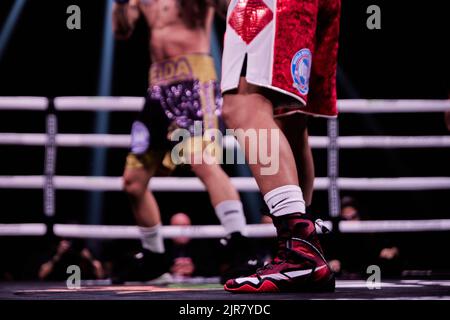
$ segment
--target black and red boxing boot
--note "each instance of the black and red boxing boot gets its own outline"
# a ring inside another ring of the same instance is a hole
[[[156,253],[143,248],[141,251],[131,256],[126,257],[117,262],[114,266],[111,279],[113,284],[123,284],[127,282],[145,282],[157,279],[169,271],[170,267],[168,256],[164,253]]]
[[[275,227],[277,228],[278,247],[278,251],[276,256],[272,262],[257,270],[257,272],[251,276],[238,278],[227,281],[223,288],[228,291],[238,293],[295,292],[333,292],[335,288],[335,281],[334,276],[325,259],[317,235],[314,222],[305,215],[299,214],[292,214],[273,218]]]
[[[221,284],[225,284],[230,279],[251,275],[256,272],[257,269],[263,265],[259,262],[252,244],[249,238],[245,237],[241,233],[235,232],[225,238],[221,239],[222,251],[220,254],[223,260],[221,264],[221,271],[220,280]]]

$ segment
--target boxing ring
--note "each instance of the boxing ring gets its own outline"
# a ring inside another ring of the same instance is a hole
[[[69,112],[109,111],[114,112],[138,112],[142,107],[145,99],[134,97],[58,97],[52,100],[42,97],[0,97],[0,110],[41,111],[46,113],[46,133],[24,133],[0,132],[0,145],[39,146],[45,148],[44,171],[42,175],[12,176],[0,176],[0,189],[30,189],[43,190],[43,212],[49,223],[0,224],[0,236],[42,236],[49,234],[67,238],[100,239],[139,239],[138,227],[68,224],[52,224],[55,213],[55,190],[101,191],[122,191],[122,177],[62,176],[55,174],[57,148],[99,147],[116,148],[129,148],[131,136],[118,134],[58,134],[58,114]],[[339,149],[446,148],[450,147],[450,136],[339,136],[338,120],[328,120],[328,136],[310,136],[311,148],[326,149],[328,156],[328,176],[316,178],[314,188],[328,192],[330,218],[339,215],[339,191],[391,191],[450,190],[450,177],[347,178],[339,176]],[[339,298],[339,292],[344,292],[340,298],[352,298],[350,291],[357,292],[355,297],[372,298],[427,297],[432,290],[432,297],[450,298],[450,281],[441,281],[436,283],[404,280],[396,283],[384,283],[385,288],[395,288],[388,297],[373,295],[368,291],[363,282],[338,282],[336,295],[317,295],[318,299]],[[431,232],[450,231],[450,217],[446,219],[406,220],[342,221],[337,224],[325,221],[326,226],[332,231],[343,233]],[[450,101],[444,100],[339,100],[339,113],[421,113],[444,112],[450,110]],[[198,178],[182,177],[153,177],[150,183],[151,190],[158,192],[204,192],[205,188]],[[202,226],[162,226],[163,238],[184,236],[192,238],[219,238],[225,236],[223,228],[218,225]],[[149,297],[144,294],[153,290],[145,286],[128,290],[124,287],[111,289],[115,293],[114,298],[136,296],[140,299],[156,299],[171,295],[169,291],[155,291],[155,295]],[[248,237],[275,237],[275,227],[265,224],[247,225]],[[46,296],[51,292],[67,292],[63,290],[40,291],[31,285],[4,291],[20,293],[14,297],[33,298],[33,293]],[[239,192],[259,191],[253,178],[238,177],[230,179]],[[212,291],[218,294],[218,286],[205,288],[204,296],[200,291],[191,297],[208,299]],[[227,137],[224,141],[224,148],[239,148],[234,138]],[[310,298],[304,295],[287,295],[287,299]],[[411,288],[423,290],[420,294],[411,297]],[[219,299],[225,299],[231,295],[221,293]],[[76,300],[76,294],[69,292]],[[246,299],[260,298],[246,296]]]

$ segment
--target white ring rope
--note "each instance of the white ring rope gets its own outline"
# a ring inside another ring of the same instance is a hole
[[[106,134],[57,134],[56,139],[56,145],[64,147],[107,147],[128,148],[130,147],[131,139],[130,135]],[[46,144],[47,140],[46,134],[11,133],[0,133],[0,144],[9,145],[19,145],[38,146],[42,146]]]
[[[374,100],[353,99],[349,100],[338,100],[338,107],[340,112],[363,113],[372,113],[421,112],[441,112],[450,110],[450,101],[446,100]],[[144,104],[144,98],[128,97],[60,97],[55,99],[55,107],[57,110],[72,111],[78,110],[89,111],[87,110],[96,111],[100,110],[119,111],[139,111]]]
[[[43,97],[20,97],[14,96],[16,97],[0,97],[0,110],[42,110],[46,110],[48,107],[48,99]]]
[[[337,182],[340,189],[344,190],[369,191],[409,191],[432,190],[450,190],[450,177],[403,177],[401,178],[338,178]],[[122,177],[70,176],[54,176],[54,185],[56,189],[65,190],[106,191],[122,191]],[[199,179],[195,177],[155,177],[151,179],[149,188],[154,191],[159,192],[198,192],[205,191],[205,187]],[[44,184],[44,176],[0,176],[0,189],[41,189]],[[254,178],[246,177],[232,177],[231,181],[238,191],[258,192],[259,190]],[[329,185],[329,179],[325,177],[320,177],[315,180],[314,186],[315,190],[327,190]]]
[[[140,239],[140,233],[137,227],[133,226],[109,226],[87,225],[71,225],[55,224],[54,229],[55,235],[63,237],[95,238],[112,239]],[[200,226],[162,226],[161,233],[164,238],[186,237],[193,238],[218,238],[225,237],[226,233],[222,225],[214,225]],[[260,225],[246,225],[247,237],[273,237],[277,234],[274,226],[269,224],[262,224]]]
[[[345,233],[389,232],[413,232],[436,231],[446,231],[450,230],[450,219],[431,219],[429,220],[402,220],[370,221],[340,221],[339,226],[340,232]]]
[[[400,233],[415,232],[450,231],[450,219],[433,219],[431,220],[391,220],[369,221],[343,221],[339,222],[339,228],[341,233],[381,233],[396,232]],[[135,226],[115,226],[93,225],[54,224],[53,228],[55,235],[62,237],[73,238],[81,238],[86,239],[90,238],[103,239],[139,239],[140,235],[138,228]],[[220,238],[225,236],[226,234],[222,226],[218,225],[204,225],[202,226],[162,226],[162,236],[165,238],[186,237],[193,238]],[[45,224],[0,224],[0,236],[41,236],[45,234],[47,229]],[[274,237],[276,233],[274,226],[270,224],[255,224],[246,226],[247,237],[256,238]],[[332,230],[332,223],[326,220],[324,223],[329,230]]]
[[[354,148],[437,148],[450,147],[450,136],[354,136],[342,137],[342,136],[338,138],[338,144],[339,148],[345,148],[349,149]],[[327,142],[328,138],[324,137]]]
[[[45,224],[33,223],[28,224],[0,224],[0,236],[41,236],[46,234],[47,228]]]
[[[377,100],[355,99],[339,99],[338,104],[339,112],[346,113],[401,113],[406,112],[410,113],[421,112],[442,112],[450,110],[450,100]],[[144,97],[57,97],[54,101],[56,110],[67,111],[138,111],[142,109],[145,101]],[[25,97],[15,96],[13,97],[0,97],[0,109],[19,110],[45,110],[48,106],[48,99],[43,97]]]
[[[342,137],[338,137],[338,147],[350,149],[367,148],[441,148],[450,147],[450,136],[350,136]],[[99,147],[122,148],[129,148],[131,140],[130,135],[120,134],[58,134],[56,138],[57,145],[63,147]],[[48,137],[44,134],[22,133],[0,133],[0,145],[45,146]],[[327,148],[329,142],[329,138],[325,136],[310,136],[309,141],[312,148]],[[235,139],[230,136],[226,136],[224,140],[224,146],[227,148],[239,147]]]
[[[377,100],[355,99],[338,100],[338,108],[339,112],[348,113],[406,113],[429,112],[444,112],[450,110],[450,100],[408,100],[404,99],[400,100]]]
[[[54,99],[54,103],[56,110],[65,111],[140,111],[143,107],[146,98],[140,97],[58,97]]]
[[[399,178],[338,178],[338,185],[341,190],[349,190],[358,191],[362,190],[369,191],[405,191],[434,190],[450,190],[450,177],[403,177]]]

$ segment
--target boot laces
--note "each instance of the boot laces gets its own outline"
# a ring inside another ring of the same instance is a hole
[[[259,275],[263,273],[268,270],[272,270],[274,267],[274,265],[277,265],[282,263],[286,260],[278,260],[275,258],[270,262],[264,265],[264,266],[257,269],[256,272]]]
[[[286,262],[288,259],[290,255],[292,250],[287,247],[284,243],[285,243],[286,239],[285,241],[279,241],[284,244],[279,245],[276,255],[272,260],[272,261],[257,269],[256,274],[260,274],[267,270],[271,270],[273,269],[275,265],[279,265]]]

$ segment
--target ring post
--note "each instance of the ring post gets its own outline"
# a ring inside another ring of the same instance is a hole
[[[339,173],[339,149],[338,142],[339,130],[338,119],[329,119],[327,125],[328,137],[329,139],[327,159],[327,166],[329,182],[328,193],[329,211],[329,215],[333,218],[337,218],[340,213],[340,195],[338,183]]]
[[[54,106],[53,99],[49,99],[49,104],[46,119],[46,138],[45,150],[44,173],[43,205],[43,208],[47,226],[47,236],[51,237],[54,236],[53,232],[53,228],[55,213],[55,193],[54,178],[56,166],[57,148],[56,138],[58,130],[58,124]]]

